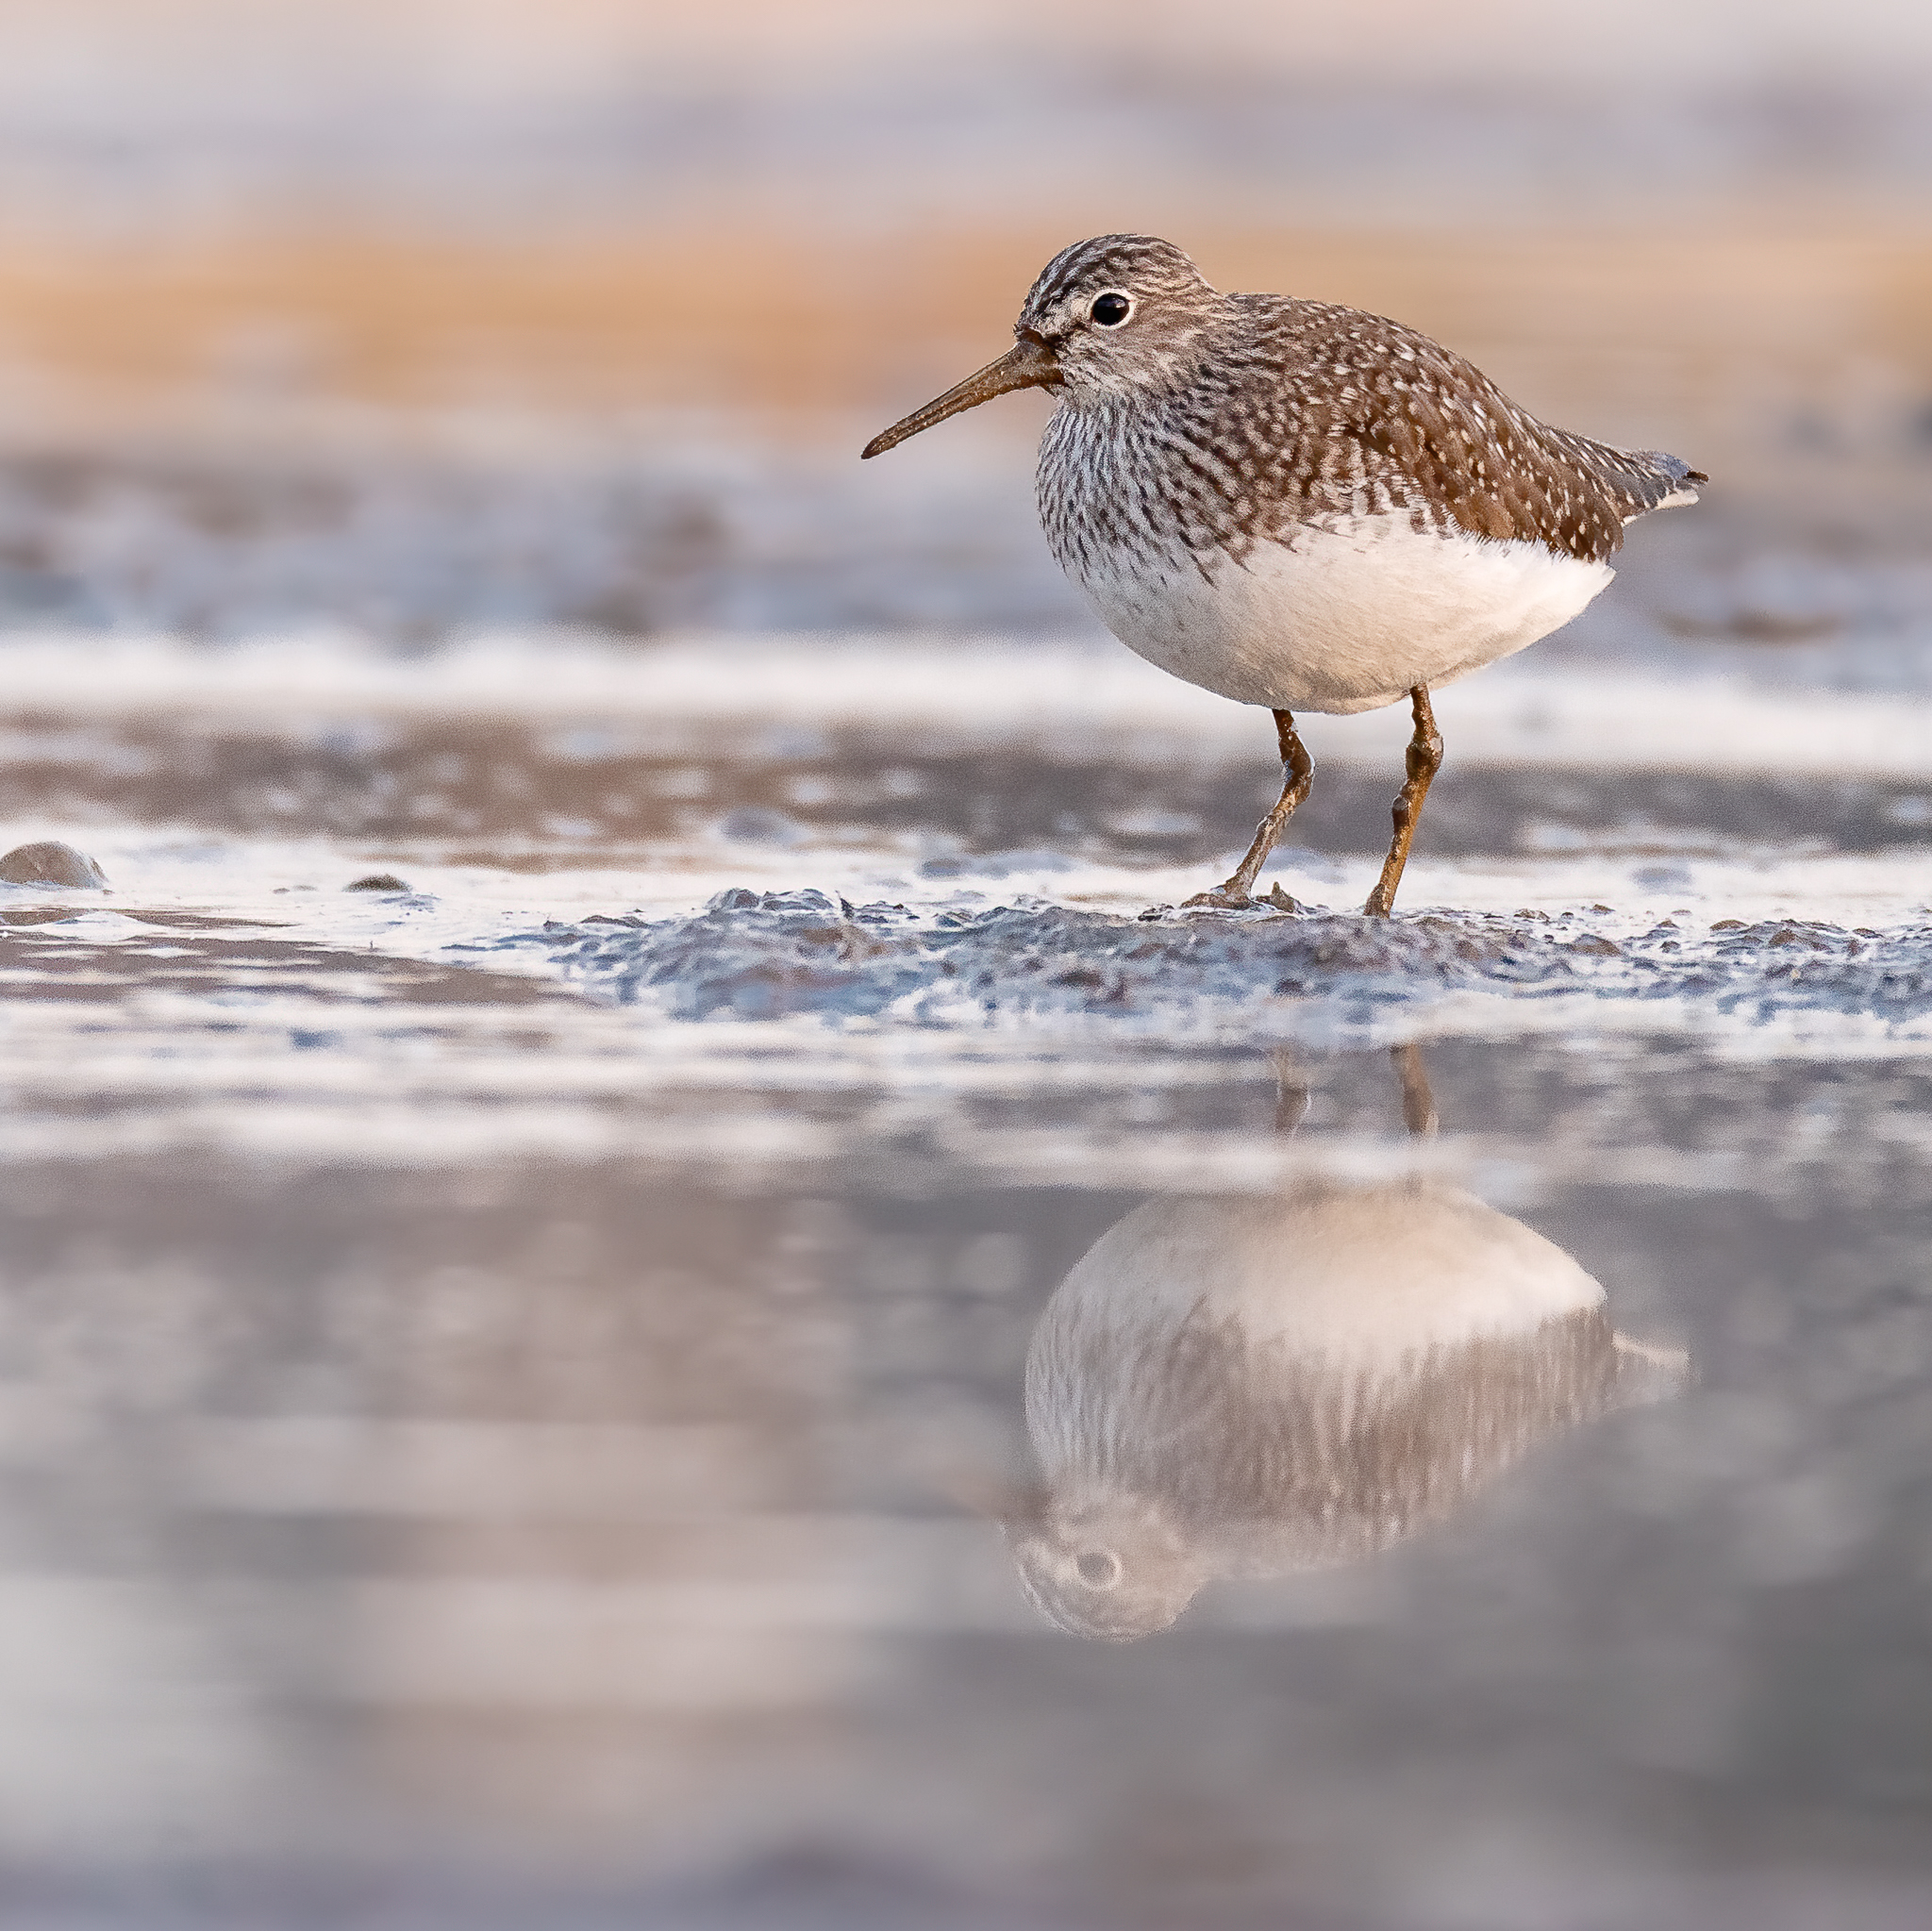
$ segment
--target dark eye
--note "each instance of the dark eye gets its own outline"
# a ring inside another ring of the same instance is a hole
[[[1125,295],[1116,292],[1106,292],[1095,299],[1090,311],[1092,321],[1103,326],[1115,327],[1124,322],[1131,311],[1131,302]]]
[[[1091,1550],[1079,1554],[1075,1559],[1075,1568],[1082,1581],[1094,1588],[1110,1588],[1119,1581],[1122,1572],[1122,1563],[1111,1551]]]

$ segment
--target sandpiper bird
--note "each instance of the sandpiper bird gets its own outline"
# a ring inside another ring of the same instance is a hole
[[[1345,307],[1267,294],[1217,292],[1178,247],[1153,237],[1117,233],[1074,243],[1049,263],[1024,299],[1010,352],[873,440],[862,454],[870,458],[940,421],[1014,389],[1045,387],[1060,401],[1040,445],[1038,502],[1051,550],[1111,631],[1139,655],[1189,682],[1274,712],[1284,789],[1231,877],[1189,905],[1245,908],[1258,871],[1311,784],[1312,762],[1294,727],[1296,710],[1349,714],[1409,698],[1414,723],[1388,857],[1365,912],[1391,912],[1424,800],[1443,757],[1428,690],[1525,647],[1573,618],[1609,582],[1624,526],[1647,510],[1695,502],[1704,474],[1670,454],[1621,450],[1539,423],[1462,358],[1403,325]]]

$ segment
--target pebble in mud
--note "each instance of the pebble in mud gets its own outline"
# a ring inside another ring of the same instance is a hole
[[[0,857],[0,882],[21,885],[43,885],[84,890],[101,890],[107,886],[107,875],[92,858],[58,840],[21,844]]]
[[[347,884],[342,890],[352,892],[385,893],[408,893],[411,889],[406,881],[392,874],[381,873],[367,875]]]

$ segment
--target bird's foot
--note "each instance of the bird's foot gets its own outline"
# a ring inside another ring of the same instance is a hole
[[[1248,893],[1229,883],[1194,895],[1182,902],[1181,909],[1247,910],[1253,907],[1255,902]]]
[[[1184,901],[1181,909],[1213,909],[1237,911],[1266,908],[1283,912],[1299,913],[1306,908],[1285,891],[1278,882],[1259,899],[1254,898],[1230,882],[1195,895]]]

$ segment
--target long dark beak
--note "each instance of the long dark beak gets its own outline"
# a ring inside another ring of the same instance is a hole
[[[861,453],[862,459],[879,455],[933,424],[1008,391],[1029,387],[1054,387],[1061,379],[1055,351],[1042,340],[1029,336],[1020,340],[1012,350],[871,441]]]

